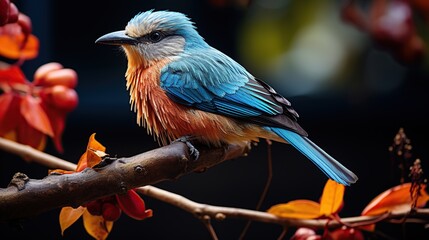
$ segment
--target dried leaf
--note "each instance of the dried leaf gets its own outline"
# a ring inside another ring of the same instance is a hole
[[[271,207],[267,212],[283,218],[288,218],[309,219],[313,219],[321,217],[320,210],[320,204],[316,202],[308,200],[294,200],[284,204],[278,204]]]
[[[77,165],[76,171],[78,172],[81,171],[86,168],[89,167],[91,168],[97,164],[101,161],[101,157],[99,156],[100,152],[100,151],[104,152],[106,148],[100,143],[95,139],[95,133],[93,133],[90,137],[88,143],[86,152],[82,155]]]
[[[90,235],[94,238],[98,240],[103,240],[107,238],[113,226],[113,221],[105,221],[103,217],[101,216],[97,216],[91,215],[88,211],[84,211],[83,216],[83,220],[84,226],[88,234]]]
[[[94,150],[103,151],[103,153],[106,149],[102,144],[98,142],[95,138],[96,133],[93,133],[90,137],[87,148],[92,150],[93,152]]]
[[[118,203],[121,209],[129,216],[133,218],[138,220],[142,220],[144,219],[152,216],[152,210],[146,210],[145,203],[143,199],[133,190],[129,190],[126,194],[117,194],[116,197]]]
[[[69,227],[80,218],[86,209],[86,208],[80,206],[77,208],[67,207],[63,207],[61,210],[59,217],[59,219],[61,230],[61,234],[63,235],[65,230]]]
[[[361,215],[378,215],[386,212],[399,211],[407,211],[411,210],[412,200],[410,194],[411,183],[405,183],[389,189],[380,194],[371,201],[363,211]],[[425,184],[422,184],[422,188],[420,192],[420,196],[417,202],[417,207],[423,207],[429,199],[429,196],[425,190],[426,186]]]
[[[100,151],[104,152],[106,149],[104,146],[95,139],[95,133],[93,133],[90,137],[89,142],[87,148],[87,166],[91,168],[96,165],[102,160],[101,157],[94,151]]]
[[[345,188],[344,185],[338,183],[330,179],[329,178],[325,185],[322,195],[320,205],[320,214],[323,215],[329,216],[329,215],[337,213],[340,209],[342,205]]]

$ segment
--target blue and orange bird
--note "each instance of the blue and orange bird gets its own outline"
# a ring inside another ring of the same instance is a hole
[[[129,91],[131,108],[137,113],[137,123],[146,127],[160,143],[165,144],[185,136],[191,136],[207,144],[219,146],[223,144],[247,144],[262,138],[290,144],[308,158],[330,178],[344,185],[349,185],[357,181],[356,175],[346,168],[309,139],[305,130],[297,123],[298,115],[288,100],[283,97],[267,84],[251,75],[244,67],[223,53],[207,44],[197,31],[195,26],[188,17],[181,13],[169,11],[156,11],[150,10],[138,14],[129,21],[124,30],[110,33],[98,38],[95,43],[114,45],[120,45],[124,51],[128,60],[127,70],[125,75],[127,91]]]

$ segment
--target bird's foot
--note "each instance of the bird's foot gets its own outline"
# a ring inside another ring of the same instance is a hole
[[[113,157],[111,157],[107,155],[103,157],[102,156],[102,161],[97,164],[94,166],[92,167],[95,168],[101,168],[106,166],[117,160],[119,158]]]
[[[199,156],[199,150],[191,143],[191,139],[192,140],[196,138],[192,136],[182,136],[171,142],[171,143],[180,142],[185,143],[189,149],[190,153],[194,160],[198,160]]]

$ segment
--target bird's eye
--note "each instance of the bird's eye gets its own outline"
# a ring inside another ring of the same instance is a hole
[[[163,34],[162,33],[158,31],[155,31],[151,33],[150,32],[149,37],[148,35],[150,41],[156,43],[154,42],[158,42],[163,38]]]

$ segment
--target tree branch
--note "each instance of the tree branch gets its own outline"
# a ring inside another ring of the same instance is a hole
[[[193,214],[198,218],[202,218],[206,216],[220,221],[229,218],[249,220],[280,225],[286,227],[306,227],[318,229],[322,229],[326,227],[331,228],[341,227],[344,223],[353,226],[361,226],[371,224],[381,220],[399,219],[409,215],[411,222],[413,218],[429,219],[429,209],[416,209],[411,215],[409,211],[398,211],[376,216],[361,216],[341,218],[341,222],[334,219],[303,219],[281,218],[269,213],[265,212],[244,209],[218,206],[203,204],[195,202],[177,194],[173,193],[151,186],[145,186],[137,189],[138,192],[170,204]]]
[[[29,217],[51,209],[67,206],[78,206],[95,199],[110,195],[123,193],[130,189],[160,182],[166,180],[176,179],[183,175],[197,171],[201,171],[224,161],[242,156],[248,150],[244,146],[232,145],[211,149],[199,145],[200,156],[198,160],[190,160],[187,146],[179,142],[131,157],[119,158],[104,167],[92,169],[88,168],[81,172],[61,175],[50,175],[40,180],[29,179],[25,174],[17,173],[7,188],[0,190],[0,221],[5,221]],[[63,168],[67,170],[74,170],[76,166],[63,160],[59,161],[51,156],[31,148],[5,139],[1,139],[0,146],[5,150],[47,165],[53,168]]]
[[[50,175],[40,180],[30,180],[23,174],[16,174],[9,187],[5,189],[0,189],[0,222],[29,217],[48,210],[68,205],[77,206],[85,202],[109,195],[120,193],[135,187],[139,193],[149,196],[177,207],[191,213],[204,222],[208,219],[214,219],[219,221],[230,218],[249,220],[280,225],[284,227],[335,228],[346,224],[353,227],[371,224],[381,221],[400,222],[406,221],[415,222],[427,221],[429,217],[429,209],[414,209],[410,211],[398,211],[376,216],[361,216],[341,218],[341,222],[334,219],[300,219],[280,218],[265,212],[236,208],[209,205],[195,202],[180,195],[147,185],[170,179],[175,179],[185,174],[207,168],[226,160],[232,159],[243,155],[247,150],[242,147],[231,145],[226,148],[200,148],[200,158],[196,161],[188,160],[188,149],[184,143],[177,143],[153,150],[128,158],[120,158],[103,168],[97,169],[88,169],[78,173],[62,175]],[[71,170],[75,169],[76,165],[49,155],[18,143],[0,138],[0,149],[28,158],[51,167]],[[212,237],[216,235],[213,231]]]

